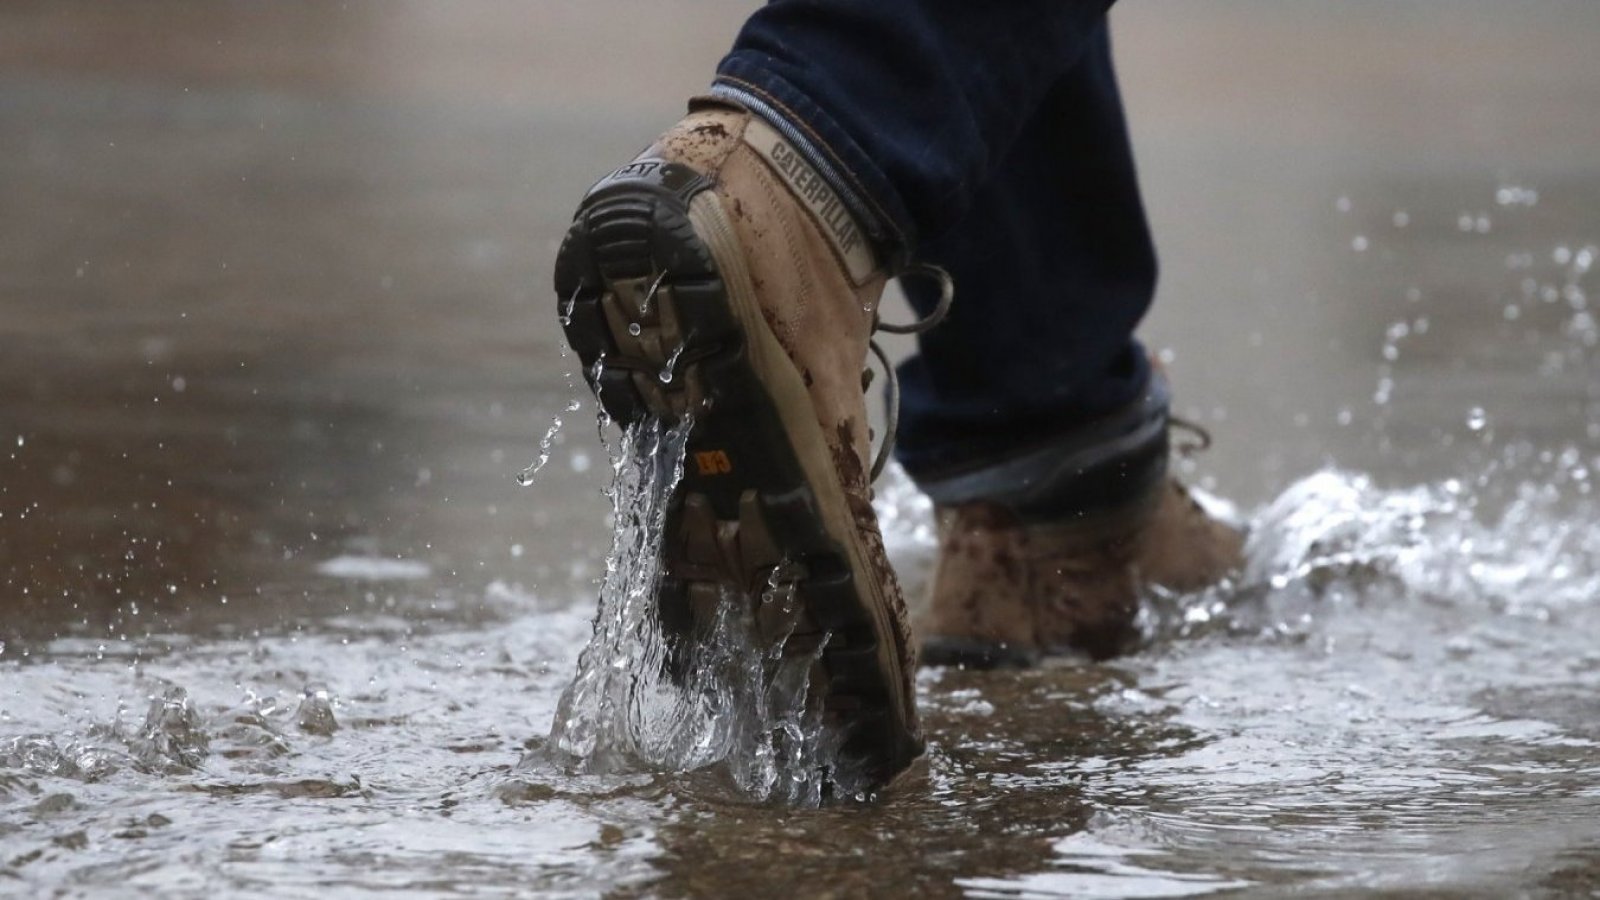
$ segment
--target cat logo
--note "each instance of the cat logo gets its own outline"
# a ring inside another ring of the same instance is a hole
[[[729,474],[733,471],[732,463],[726,451],[716,450],[710,451],[696,452],[694,455],[699,475],[705,476]]]

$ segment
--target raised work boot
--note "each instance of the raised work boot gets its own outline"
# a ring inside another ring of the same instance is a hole
[[[940,544],[930,601],[918,625],[924,664],[978,667],[1029,666],[1049,655],[1077,653],[1101,660],[1126,650],[1138,636],[1135,624],[1142,592],[1153,586],[1186,593],[1214,584],[1242,566],[1242,533],[1210,516],[1166,470],[1169,451],[1168,389],[1158,372],[1145,398],[1065,439],[1058,439],[983,468],[921,483],[936,503]]]
[[[691,419],[685,471],[669,512],[659,602],[662,624],[680,640],[694,640],[722,602],[756,603],[758,627],[768,624],[759,598],[773,585],[792,586],[801,621],[760,633],[788,658],[810,657],[808,702],[820,703],[825,723],[843,738],[839,756],[853,779],[885,783],[922,752],[913,692],[914,654],[902,599],[870,503],[870,452],[863,373],[886,273],[851,212],[791,141],[760,117],[732,107],[701,104],[637,158],[600,180],[584,198],[558,255],[554,280],[567,335],[607,413],[624,426],[651,416],[670,423]]]

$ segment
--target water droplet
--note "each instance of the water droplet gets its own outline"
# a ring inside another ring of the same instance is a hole
[[[687,342],[681,344],[670,354],[658,376],[660,381],[664,384],[669,384],[673,381],[674,373],[677,363],[687,346]]]
[[[1576,274],[1585,274],[1592,268],[1596,256],[1597,248],[1593,247],[1585,247],[1576,254],[1573,261],[1573,269]]]
[[[1365,252],[1369,247],[1369,239],[1362,235],[1357,235],[1352,240],[1352,249],[1358,253]]]
[[[629,334],[636,337],[642,335],[642,326],[638,322],[629,323],[628,330]]]
[[[1480,431],[1485,428],[1488,422],[1488,418],[1485,410],[1480,407],[1473,407],[1468,413],[1466,421],[1467,426],[1471,431],[1476,432]]]
[[[640,312],[641,316],[648,314],[650,302],[656,295],[663,282],[667,275],[667,271],[662,271],[658,275],[644,295],[640,304]]]
[[[1501,206],[1514,206],[1531,207],[1537,205],[1539,198],[1538,190],[1514,185],[1503,185],[1496,192],[1496,203]]]
[[[1380,380],[1374,395],[1374,403],[1381,406],[1389,403],[1392,397],[1394,386],[1394,382],[1392,378],[1385,377]]]
[[[1406,210],[1397,210],[1393,215],[1392,221],[1396,228],[1405,228],[1410,224],[1411,218],[1409,214]]]

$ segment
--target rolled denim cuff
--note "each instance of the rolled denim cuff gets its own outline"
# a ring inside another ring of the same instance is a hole
[[[711,97],[743,107],[762,118],[784,136],[838,194],[870,238],[880,259],[886,262],[890,272],[898,272],[907,265],[914,247],[915,233],[906,210],[884,174],[837,123],[822,108],[787,81],[760,65],[760,54],[736,52],[724,59],[709,91]]]
[[[1071,521],[1115,510],[1152,494],[1166,478],[1168,457],[1170,390],[1163,376],[1153,372],[1148,387],[1139,399],[1121,409],[1074,430],[980,465],[938,474],[912,473],[919,487],[939,506],[952,506],[974,502],[992,502],[1008,509],[1026,521]]]

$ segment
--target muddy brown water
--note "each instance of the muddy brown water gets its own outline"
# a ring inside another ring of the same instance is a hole
[[[541,761],[556,704],[588,636],[605,546],[607,459],[556,339],[548,266],[570,205],[597,171],[635,151],[699,85],[748,5],[684,0],[637,5],[234,4],[15,2],[0,9],[0,829],[0,896],[302,896],[425,895],[1160,897],[1201,895],[1592,896],[1600,889],[1600,500],[1600,360],[1591,296],[1600,230],[1600,64],[1592,53],[1600,12],[1590,2],[1362,1],[1293,7],[1261,0],[1140,0],[1117,11],[1123,76],[1166,266],[1150,343],[1167,351],[1183,410],[1218,435],[1189,476],[1253,520],[1250,570],[1237,586],[1203,597],[1150,599],[1148,648],[1106,666],[1060,665],[1022,674],[925,673],[920,684],[931,749],[919,773],[883,797],[810,810],[748,802],[714,772],[579,775]],[[913,590],[928,571],[926,504],[895,481],[881,499],[895,557]],[[513,481],[558,415],[549,465],[527,490]]]

